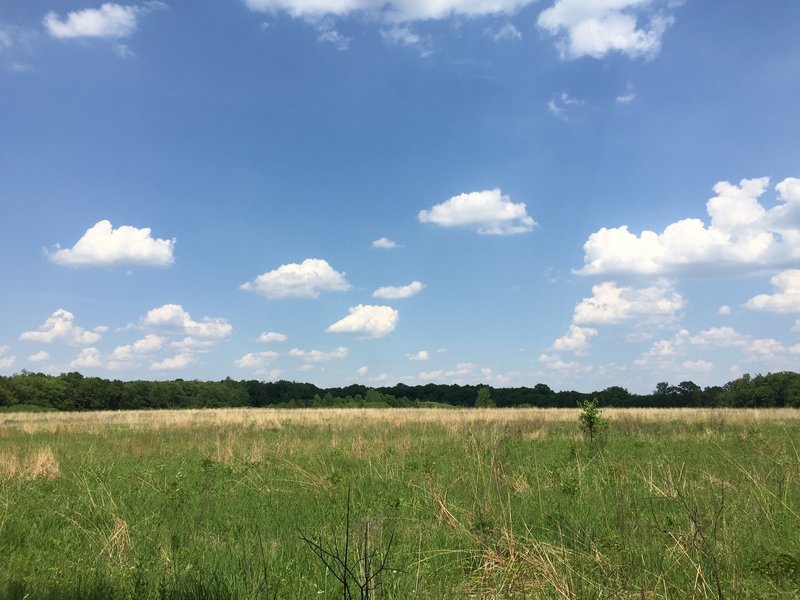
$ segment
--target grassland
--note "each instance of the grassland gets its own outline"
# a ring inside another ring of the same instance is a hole
[[[225,410],[95,413],[0,413],[0,598],[344,598],[343,587],[301,536],[330,552],[329,563],[345,557],[357,581],[371,577],[372,598],[800,598],[800,410],[605,410],[612,424],[604,440],[590,445],[580,434],[576,410]],[[352,598],[362,597],[351,581]]]

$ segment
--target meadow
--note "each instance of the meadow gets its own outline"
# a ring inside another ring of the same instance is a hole
[[[279,599],[338,598],[800,598],[800,411],[791,409],[605,409],[608,431],[591,443],[581,432],[576,409],[218,409],[220,410],[0,413],[0,598],[275,598]]]

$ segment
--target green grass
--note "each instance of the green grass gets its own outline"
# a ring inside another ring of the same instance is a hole
[[[341,424],[331,420],[302,425],[141,428],[129,426],[28,432],[12,425],[0,430],[0,598],[342,598],[342,587],[301,538],[301,532],[343,558],[348,490],[351,494],[349,565],[363,557],[366,530],[367,554],[389,550],[385,571],[376,580],[375,598],[796,598],[800,593],[800,429],[798,421],[612,421],[606,439],[591,445],[581,437],[577,418],[572,422],[456,423],[443,418],[441,423],[363,421]],[[58,468],[47,470],[38,453],[49,446]]]

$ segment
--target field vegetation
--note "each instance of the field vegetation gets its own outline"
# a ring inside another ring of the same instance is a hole
[[[582,431],[579,409],[241,409],[0,414],[0,598],[423,598],[798,598],[800,590],[800,411],[790,409],[606,409],[597,415],[608,422],[590,437]]]

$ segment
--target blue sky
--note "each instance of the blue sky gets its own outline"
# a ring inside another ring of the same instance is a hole
[[[0,277],[0,373],[73,371],[119,379],[294,379],[326,386],[485,382],[496,386],[548,384],[557,389],[595,390],[616,384],[647,393],[660,381],[720,384],[742,374],[797,368],[800,357],[800,70],[800,5],[793,1],[708,3],[695,0],[238,0],[114,3],[31,0],[0,4]]]

